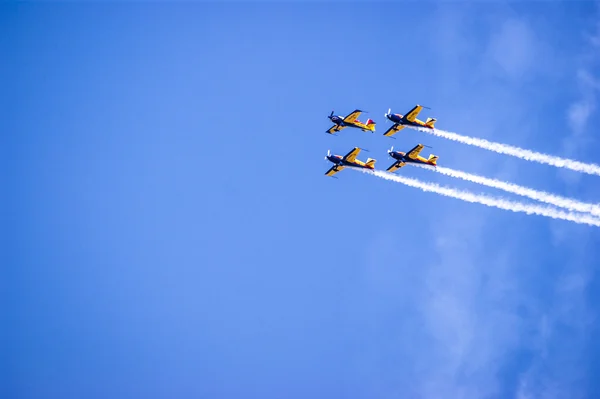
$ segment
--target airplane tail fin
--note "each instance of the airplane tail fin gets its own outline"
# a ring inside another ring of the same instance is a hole
[[[374,168],[376,161],[375,159],[369,158],[368,158],[365,164],[369,167]]]
[[[428,162],[434,165],[437,165],[437,161],[439,157],[435,155],[431,154],[428,160]]]
[[[437,120],[436,118],[427,118],[425,124],[427,127],[434,128],[434,125]]]
[[[375,130],[376,122],[371,119],[368,119],[366,122],[366,124],[367,128],[374,131]]]

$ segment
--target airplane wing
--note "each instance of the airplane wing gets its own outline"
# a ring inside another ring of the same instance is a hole
[[[404,164],[406,163],[399,161],[397,161],[397,162],[391,165],[387,170],[388,172],[392,173],[401,168],[406,165]]]
[[[345,155],[343,159],[348,162],[354,162],[358,154],[360,153],[361,149],[357,147],[355,147],[355,148]]]
[[[423,107],[419,105],[417,105],[407,113],[404,117],[408,120],[412,122],[416,119],[418,115],[421,111]]]
[[[326,131],[326,133],[333,134],[340,131],[346,127],[344,126],[334,125]]]
[[[384,136],[388,136],[388,137],[393,135],[406,127],[404,125],[396,124],[395,124],[387,130],[384,134]]]
[[[338,172],[344,169],[344,166],[334,165],[324,174],[327,176],[332,176]]]
[[[419,144],[416,146],[408,152],[406,154],[409,158],[416,159],[424,147],[422,144]]]
[[[358,110],[355,110],[344,118],[344,122],[351,123],[356,121],[356,120],[360,115],[362,111]]]

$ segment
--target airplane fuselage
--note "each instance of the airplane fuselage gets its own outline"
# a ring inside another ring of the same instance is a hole
[[[364,163],[360,161],[350,162],[344,160],[342,156],[336,155],[331,155],[326,158],[331,162],[337,165],[342,166],[354,167],[370,169],[374,169],[374,167],[369,166]]]
[[[405,152],[393,151],[388,153],[390,154],[389,155],[396,160],[401,162],[410,163],[419,163],[423,164],[434,165],[426,159],[420,156],[417,157],[417,159],[414,159],[406,156]]]
[[[410,121],[406,119],[403,115],[397,114],[387,114],[386,117],[391,121],[398,124],[402,125],[413,126],[422,127],[426,127],[431,128],[428,126],[423,122],[417,119],[414,120],[416,121]]]
[[[358,128],[364,130],[366,126],[360,122],[359,121],[351,122],[345,122],[343,118],[339,116],[334,116],[330,118],[332,122],[333,123],[339,126],[350,127]]]

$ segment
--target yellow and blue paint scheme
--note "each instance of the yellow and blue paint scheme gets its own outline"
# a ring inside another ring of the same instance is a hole
[[[375,165],[376,159],[369,158],[364,162],[356,159],[357,155],[360,153],[361,149],[356,147],[344,156],[336,155],[332,155],[329,150],[325,159],[328,160],[334,164],[325,174],[327,176],[332,176],[346,167],[353,167],[369,169],[373,170]]]
[[[408,126],[427,128],[434,129],[434,125],[437,119],[433,118],[429,118],[424,122],[416,118],[423,108],[428,108],[420,105],[416,105],[415,107],[411,109],[408,113],[404,115],[398,114],[392,114],[390,108],[384,116],[395,124],[387,130],[383,135],[389,137],[391,136]]]
[[[389,167],[387,171],[392,173],[406,165],[406,163],[415,163],[429,165],[433,166],[437,166],[437,160],[439,157],[431,153],[428,159],[426,159],[419,155],[422,150],[425,146],[423,144],[419,144],[406,153],[397,151],[393,151],[393,146],[388,152],[389,155],[397,161]]]
[[[369,131],[374,132],[376,124],[372,119],[369,119],[364,123],[358,120],[358,118],[363,111],[357,109],[345,117],[334,115],[334,110],[328,117],[334,125],[326,131],[326,133],[333,134],[342,130],[347,127],[359,128],[363,131]]]

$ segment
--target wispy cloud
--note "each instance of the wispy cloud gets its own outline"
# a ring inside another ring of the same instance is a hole
[[[585,32],[582,35],[587,42],[586,50],[580,56],[579,64],[574,74],[576,83],[578,88],[578,98],[574,100],[568,108],[565,116],[567,120],[570,130],[570,134],[563,140],[563,150],[569,154],[577,154],[583,146],[589,144],[590,140],[588,129],[589,120],[596,111],[598,104],[598,94],[600,90],[600,76],[596,76],[592,71],[597,71],[600,61],[600,22],[595,25],[591,33]],[[572,184],[578,183],[581,177],[565,174],[560,174],[565,182]]]
[[[586,100],[581,100],[571,105],[568,110],[568,118],[570,127],[573,132],[581,133],[585,129],[588,120],[590,116],[595,109],[595,102],[591,99],[584,99]]]
[[[590,229],[577,225],[551,221],[551,226],[563,225],[565,234],[553,242],[539,218],[528,219],[515,228],[492,212],[473,206],[466,213],[462,202],[443,210],[429,224],[430,240],[421,258],[415,255],[415,276],[406,287],[399,285],[404,300],[414,302],[420,311],[420,324],[415,325],[425,344],[413,350],[419,354],[397,362],[410,362],[412,369],[419,370],[412,384],[412,395],[399,396],[427,398],[448,397],[467,398],[498,397],[537,398],[585,397],[586,387],[581,384],[587,372],[581,364],[585,357],[587,324],[576,321],[580,318],[588,322],[591,314],[585,295],[589,285],[590,251],[585,249]],[[449,128],[459,132],[484,119],[486,136],[498,140],[520,143],[512,138],[522,137],[530,125],[533,101],[525,95],[522,83],[529,80],[538,88],[537,74],[540,68],[553,68],[544,39],[552,36],[544,28],[553,29],[557,19],[547,26],[522,17],[523,13],[504,3],[479,8],[472,4],[464,8],[452,7],[452,20],[444,22],[449,32],[440,29],[431,35],[444,38],[445,52],[439,54],[452,62],[443,65],[439,97],[461,95],[463,103],[452,106],[453,124]],[[454,146],[462,158],[481,169],[490,168],[490,154],[462,149],[468,146]],[[488,26],[477,38],[470,33],[471,14]],[[594,114],[586,115],[586,107],[573,111],[574,119],[590,121]],[[574,253],[558,260],[549,258],[564,251]],[[475,58],[480,61],[470,65],[457,59]],[[579,78],[591,83],[589,70]],[[514,169],[513,174],[502,177],[512,180],[519,169]],[[519,128],[502,131],[510,123]],[[523,48],[510,48],[511,41],[516,46],[522,44]],[[542,230],[529,229],[533,226],[543,226]],[[497,157],[509,163],[510,157]],[[549,93],[545,88],[535,94]],[[458,50],[455,55],[452,50],[455,44]]]
[[[535,43],[536,40],[533,32],[529,25],[522,20],[511,18],[502,23],[499,30],[492,37],[488,49],[490,58],[501,67],[504,72],[511,78],[520,77],[528,72],[529,69],[535,64],[537,47]]]
[[[571,130],[573,133],[572,137],[576,138],[582,134],[586,128],[589,118],[596,109],[597,105],[597,93],[600,89],[600,80],[587,70],[582,68],[578,70],[576,74],[581,98],[575,102],[568,108],[567,117]],[[598,40],[600,40],[600,31],[598,34]]]
[[[552,224],[553,245],[564,249],[569,255],[550,288],[551,294],[545,307],[539,306],[536,313],[532,318],[537,324],[533,357],[528,368],[521,374],[516,395],[519,398],[590,398],[589,385],[589,371],[583,366],[592,355],[589,351],[589,334],[594,322],[594,311],[590,308],[588,288],[592,277],[592,269],[597,262],[590,260],[589,253],[591,235],[587,232],[572,230],[569,226]],[[593,143],[590,127],[590,121],[598,110],[599,77],[594,74],[600,62],[600,3],[597,3],[595,17],[598,22],[592,27],[584,25],[581,35],[585,47],[573,72],[577,86],[577,97],[566,109],[565,117],[570,131],[563,143],[563,151],[572,156],[577,155],[581,149]],[[581,175],[561,172],[559,176],[567,183],[574,184],[580,181]]]
[[[434,252],[424,266],[426,288],[422,297],[418,298],[432,342],[430,351],[425,352],[422,361],[430,366],[420,386],[421,397],[436,398],[441,396],[468,398],[495,397],[502,390],[497,376],[507,352],[518,344],[522,321],[517,315],[520,297],[514,293],[518,291],[518,283],[515,278],[518,265],[514,260],[510,240],[482,267],[481,261],[486,250],[480,238],[486,236],[486,225],[489,221],[484,214],[475,213],[470,215],[449,214],[439,221],[439,226],[444,226],[443,230],[436,229],[435,234],[437,244]],[[446,226],[456,226],[454,231],[447,230]]]
[[[590,398],[588,391],[588,376],[586,370],[582,365],[589,355],[586,351],[588,343],[588,334],[594,321],[593,313],[589,307],[587,299],[587,288],[591,279],[590,264],[585,258],[586,252],[581,243],[571,243],[573,259],[568,265],[569,270],[561,274],[550,288],[552,293],[551,301],[544,309],[540,308],[532,318],[537,322],[534,344],[531,348],[534,352],[530,365],[521,375],[517,397],[548,398]]]

